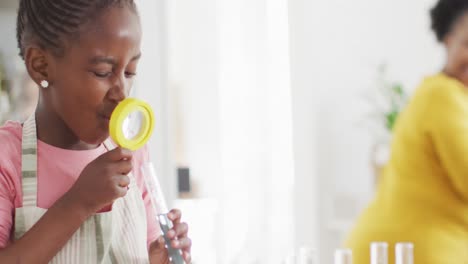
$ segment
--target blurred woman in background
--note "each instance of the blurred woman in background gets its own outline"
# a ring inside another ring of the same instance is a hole
[[[399,118],[395,127],[390,160],[385,169],[375,199],[360,217],[346,242],[346,246],[353,250],[354,262],[359,264],[370,263],[370,243],[376,241],[384,241],[389,243],[390,263],[394,263],[393,249],[396,242],[414,242],[414,256],[416,264],[468,263],[468,0],[439,0],[431,12],[432,28],[438,39],[445,47],[447,56],[444,68],[440,73],[424,79],[408,105]]]

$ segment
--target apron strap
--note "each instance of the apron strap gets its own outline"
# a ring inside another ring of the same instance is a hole
[[[116,146],[110,138],[106,140],[103,143],[107,151],[110,151],[116,148]]]
[[[33,114],[26,120],[23,126],[22,139],[22,180],[23,202],[23,206],[37,206],[37,135],[36,128],[35,115]]]

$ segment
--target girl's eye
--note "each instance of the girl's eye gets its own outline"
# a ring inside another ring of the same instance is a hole
[[[96,77],[100,78],[104,78],[108,77],[113,73],[111,72],[93,72]]]
[[[136,73],[129,72],[125,72],[125,76],[128,78],[132,78],[132,77],[136,76]]]

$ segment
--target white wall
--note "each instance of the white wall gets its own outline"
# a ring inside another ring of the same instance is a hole
[[[19,56],[19,49],[17,48],[16,33],[16,9],[12,8],[0,8],[0,31],[2,35],[2,42],[0,46],[0,51],[2,58],[6,64],[7,68],[7,74],[11,75],[17,73],[14,71],[19,70],[24,68],[22,61]]]
[[[9,55],[13,54],[15,55],[19,53],[17,49],[16,40],[16,10],[14,9],[5,8],[1,9],[0,7],[0,31],[2,34],[2,45],[0,45],[0,50],[2,54],[9,54]]]
[[[412,91],[423,76],[433,73],[441,68],[442,53],[429,29],[428,8],[434,4],[433,0],[408,1],[404,0],[358,0],[354,1],[338,0],[322,1],[290,0],[290,23],[292,42],[292,71],[296,166],[296,178],[314,190],[319,190],[315,196],[304,192],[306,188],[299,192],[297,205],[305,211],[303,220],[298,219],[296,229],[305,231],[298,234],[298,243],[314,243],[319,246],[322,257],[322,263],[330,263],[334,247],[338,246],[347,225],[333,226],[334,215],[341,213],[332,211],[332,205],[339,200],[340,195],[346,195],[346,204],[342,203],[334,206],[342,208],[362,207],[364,202],[372,196],[372,176],[369,151],[372,140],[368,131],[358,125],[359,120],[363,119],[367,109],[360,98],[362,93],[369,90],[378,64],[385,62],[389,63],[391,77],[395,80],[402,81]],[[354,212],[345,212],[350,216]],[[313,216],[318,215],[318,222]]]

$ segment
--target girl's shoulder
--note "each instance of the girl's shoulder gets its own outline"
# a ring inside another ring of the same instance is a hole
[[[11,195],[11,199],[14,199],[16,192],[17,186],[18,188],[20,182],[21,168],[21,151],[22,125],[17,122],[13,122],[9,121],[2,126],[0,126],[0,188],[4,188],[4,191],[8,190],[10,195]]]
[[[11,162],[16,159],[20,159],[19,158],[21,151],[22,125],[18,122],[8,121],[2,126],[0,126],[0,166],[4,165],[5,162]]]

